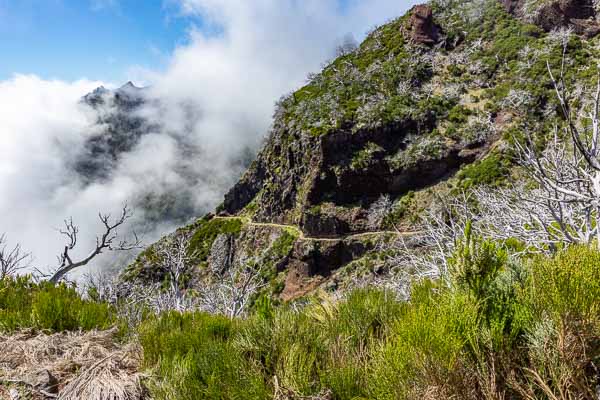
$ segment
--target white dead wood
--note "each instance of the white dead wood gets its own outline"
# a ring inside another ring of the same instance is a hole
[[[600,236],[597,231],[600,226],[600,161],[599,157],[600,123],[600,71],[598,72],[595,87],[587,89],[577,88],[572,91],[565,79],[565,72],[568,32],[563,34],[557,33],[563,48],[563,56],[558,77],[547,62],[547,69],[558,101],[561,114],[565,121],[564,135],[560,135],[561,130],[556,126],[552,140],[543,152],[537,151],[531,134],[526,144],[517,144],[518,162],[527,172],[536,187],[524,195],[533,213],[541,213],[543,209],[552,218],[546,221],[538,217],[537,224],[541,225],[549,238],[572,243],[591,243],[595,238],[600,249]]]
[[[388,195],[383,195],[371,205],[368,212],[367,221],[369,228],[374,229],[379,229],[388,215],[392,211],[393,203]]]
[[[253,297],[265,284],[264,280],[261,275],[261,269],[246,265],[235,266],[233,265],[220,276],[215,279],[212,284],[205,285],[200,290],[200,308],[209,313],[226,315],[232,318],[240,316],[245,313],[250,302]]]
[[[79,227],[75,225],[72,219],[64,221],[65,227],[59,232],[67,238],[67,242],[61,254],[58,256],[59,266],[49,279],[49,281],[56,284],[65,278],[68,273],[76,269],[89,264],[92,260],[105,251],[126,251],[135,249],[140,247],[141,243],[135,232],[133,241],[121,240],[117,242],[118,236],[117,229],[124,224],[132,215],[126,204],[122,210],[120,217],[112,222],[110,214],[99,214],[99,218],[104,227],[104,231],[102,235],[97,237],[95,246],[86,257],[78,261],[74,261],[71,256],[72,251],[76,248],[78,241]]]
[[[185,289],[185,280],[188,279],[191,272],[191,258],[188,253],[189,239],[187,235],[181,234],[169,239],[166,245],[163,246],[157,251],[162,261],[162,269],[168,274],[169,280],[169,287],[160,300],[164,304],[160,307],[181,311],[191,308],[191,302],[186,300]]]

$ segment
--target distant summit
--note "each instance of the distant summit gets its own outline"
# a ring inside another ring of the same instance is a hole
[[[132,151],[139,142],[142,136],[150,132],[152,128],[150,124],[141,117],[137,113],[147,101],[143,88],[136,87],[132,82],[128,82],[116,90],[109,90],[102,86],[89,93],[82,98],[82,102],[97,111],[97,125],[103,127],[101,132],[88,138],[84,146],[83,152],[78,156],[74,166],[75,171],[80,175],[84,182],[89,182],[108,179],[122,154]]]
[[[130,111],[142,105],[145,101],[145,88],[135,86],[130,80],[127,83],[117,89],[113,90],[106,89],[104,86],[100,86],[90,93],[89,93],[82,98],[83,102],[95,108],[101,105],[113,105]]]

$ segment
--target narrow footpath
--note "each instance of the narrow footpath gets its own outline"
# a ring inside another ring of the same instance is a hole
[[[298,226],[292,225],[269,223],[261,223],[252,221],[250,218],[244,217],[237,217],[233,216],[229,217],[215,216],[214,219],[227,220],[231,220],[235,219],[243,221],[245,225],[260,227],[271,227],[286,230],[293,230],[297,235],[300,240],[310,241],[335,242],[351,239],[357,239],[375,236],[390,235],[401,237],[410,237],[423,233],[420,231],[409,231],[387,230],[363,232],[356,233],[334,237],[316,237],[306,236],[302,230]]]

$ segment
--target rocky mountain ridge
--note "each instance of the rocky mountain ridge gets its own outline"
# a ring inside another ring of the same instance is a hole
[[[87,94],[81,99],[81,103],[87,105],[97,113],[97,124],[105,128],[100,132],[89,137],[84,145],[83,152],[79,155],[74,163],[73,168],[85,182],[108,179],[116,166],[121,156],[133,150],[143,136],[149,133],[155,128],[142,117],[138,113],[147,101],[144,89],[135,86],[131,81],[115,90],[109,90],[103,87],[99,87],[92,92]]]
[[[581,0],[539,1],[533,19],[523,2],[490,0],[439,1],[414,7],[407,14],[372,31],[357,49],[332,61],[318,74],[310,75],[307,85],[279,100],[266,144],[238,183],[227,194],[215,217],[212,213],[148,248],[125,272],[126,279],[164,280],[158,249],[172,237],[184,235],[190,239],[188,251],[197,269],[196,283],[220,277],[216,272],[236,266],[261,266],[272,294],[286,301],[300,297],[319,287],[331,289],[344,285],[350,275],[362,269],[376,274],[385,272],[385,247],[404,231],[410,233],[411,221],[438,196],[445,196],[477,184],[494,185],[510,177],[510,144],[524,126],[547,130],[549,121],[546,110],[556,106],[546,72],[546,63],[559,66],[562,48],[557,47],[559,33],[546,31],[545,19],[550,11],[560,13],[562,20],[557,26],[574,27],[582,14],[571,14],[571,6],[584,4]],[[571,49],[576,65],[585,66],[594,53],[593,31],[576,31],[583,36],[574,37]],[[371,218],[380,202],[389,201],[391,210],[382,219]],[[595,22],[595,12],[587,20],[591,27]],[[582,79],[590,78],[581,68]]]

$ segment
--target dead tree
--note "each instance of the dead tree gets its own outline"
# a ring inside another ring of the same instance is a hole
[[[566,56],[568,40],[562,38],[563,55],[559,73],[557,77],[547,61],[547,68],[559,105],[560,112],[565,121],[564,134],[561,138],[559,127],[555,128],[554,137],[545,150],[541,152],[537,150],[531,135],[525,145],[517,143],[518,162],[527,172],[529,176],[536,184],[536,188],[525,195],[526,201],[533,210],[544,210],[551,219],[544,221],[540,218],[538,223],[550,238],[573,243],[590,243],[595,239],[600,250],[600,87],[600,71],[598,72],[595,87],[590,96],[586,95],[587,90],[581,88],[571,91],[565,77]],[[562,35],[568,37],[568,32]]]
[[[464,236],[468,223],[477,219],[476,211],[470,206],[472,198],[467,193],[462,195],[450,198],[439,197],[428,209],[424,211],[416,228],[418,233],[409,237],[400,236],[393,243],[381,242],[380,249],[385,254],[384,265],[388,273],[384,276],[369,276],[362,284],[354,283],[359,287],[365,285],[378,287],[391,292],[401,299],[407,299],[410,295],[410,288],[415,280],[440,278],[449,284],[448,261],[455,250],[457,244]]]
[[[213,283],[203,286],[200,290],[200,308],[209,313],[226,315],[232,318],[240,316],[246,311],[250,301],[260,288],[265,286],[260,269],[251,267],[246,265],[238,266],[232,266],[221,275],[217,277]]]
[[[105,251],[126,251],[139,248],[141,243],[136,234],[134,232],[134,241],[129,241],[125,240],[117,241],[118,237],[117,229],[125,223],[132,215],[126,204],[122,210],[120,217],[112,222],[110,214],[99,214],[99,218],[104,227],[104,233],[96,238],[96,245],[84,259],[75,262],[71,257],[71,253],[77,245],[78,241],[79,228],[74,224],[72,219],[64,221],[65,225],[64,229],[59,232],[67,238],[67,242],[62,253],[58,256],[59,266],[49,279],[50,282],[55,284],[61,281],[68,273],[89,263],[96,257]]]
[[[12,249],[7,247],[5,233],[0,236],[0,281],[7,277],[16,275],[18,272],[28,268],[31,264],[31,254],[23,251],[20,244],[16,244]]]
[[[388,195],[381,195],[381,197],[371,205],[368,212],[367,221],[368,227],[372,229],[380,229],[383,223],[393,209],[393,203]]]
[[[551,40],[558,43],[562,48],[563,57],[558,74],[554,73],[548,62],[546,66],[559,106],[559,112],[564,120],[563,126],[556,125],[552,136],[542,151],[537,148],[531,128],[525,128],[527,139],[525,143],[515,140],[516,160],[530,178],[528,182],[517,182],[505,188],[476,188],[474,194],[480,209],[477,229],[486,236],[498,240],[515,238],[526,244],[528,249],[542,252],[551,251],[560,243],[589,244],[595,241],[600,249],[600,156],[599,152],[600,114],[600,73],[591,91],[578,84],[571,90],[565,78],[570,30],[560,30],[551,34]],[[527,113],[526,104],[516,103],[523,113]]]
[[[193,302],[186,296],[184,283],[191,273],[192,259],[188,254],[189,240],[188,236],[182,234],[169,239],[165,245],[158,249],[158,253],[162,260],[162,268],[167,274],[169,278],[169,287],[167,291],[160,294],[154,301],[156,310],[174,310],[182,312],[193,308]]]

